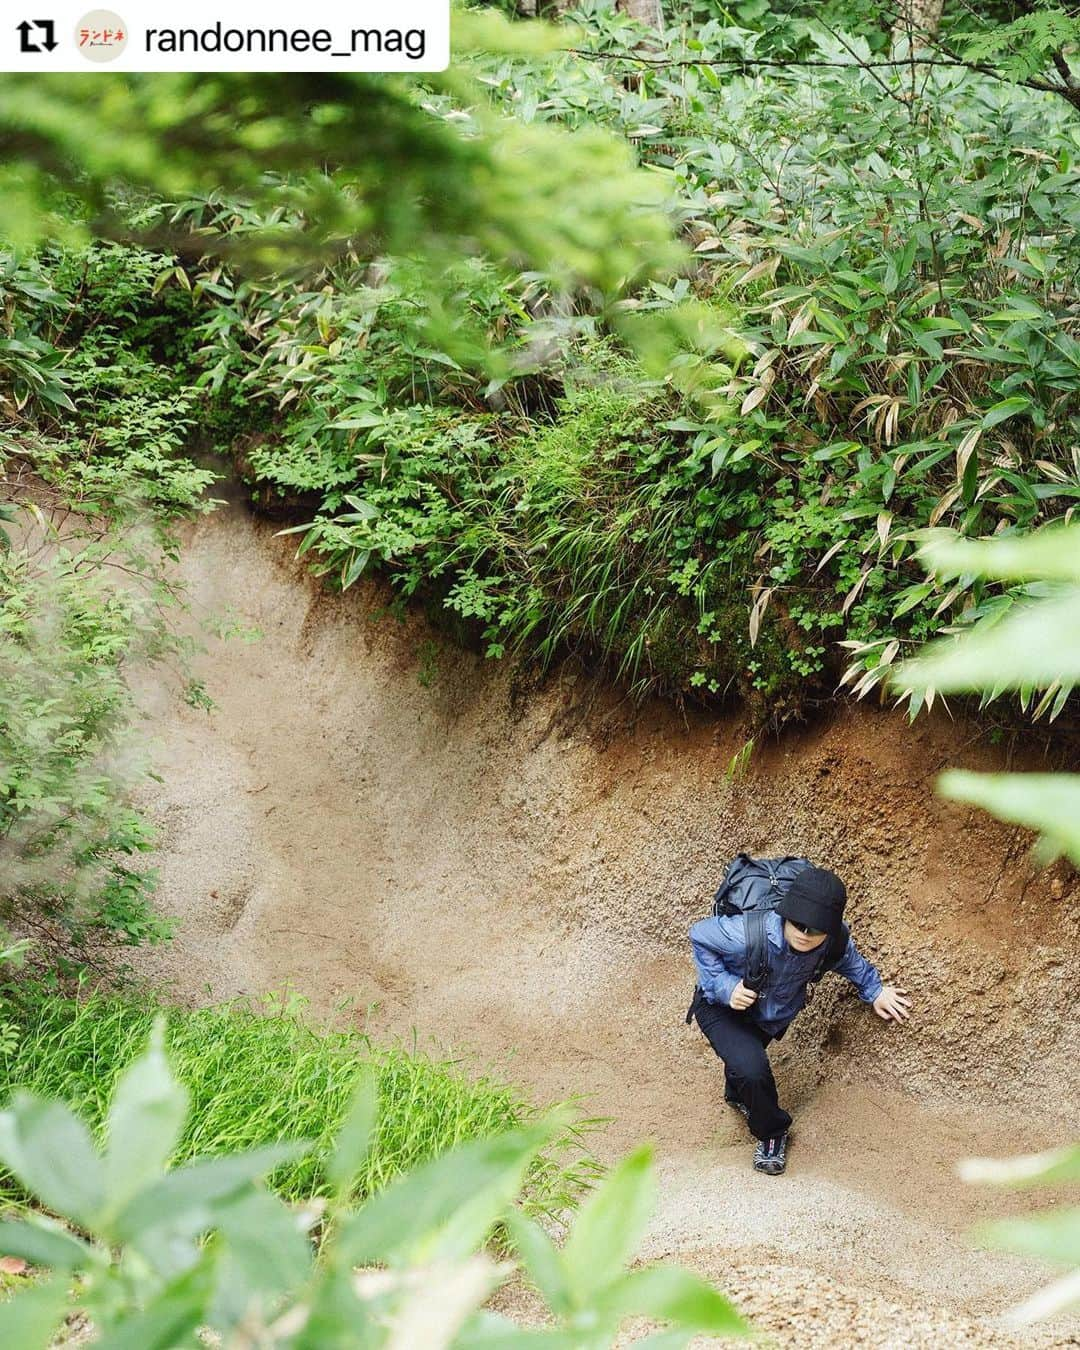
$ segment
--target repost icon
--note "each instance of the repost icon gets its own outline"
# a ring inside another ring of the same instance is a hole
[[[58,45],[55,35],[55,22],[49,19],[31,21],[23,20],[15,27],[20,36],[20,52],[26,54],[53,51]]]

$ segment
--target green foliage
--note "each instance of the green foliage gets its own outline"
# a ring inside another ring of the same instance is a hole
[[[783,81],[750,80],[707,64],[752,50],[747,31],[718,20],[650,40],[682,67],[642,66],[630,52],[635,26],[609,10],[578,11],[577,56],[474,58],[493,103],[526,123],[602,124],[630,140],[644,162],[670,176],[697,264],[689,277],[646,283],[611,312],[584,295],[570,305],[537,273],[507,276],[473,258],[448,269],[449,310],[410,264],[346,259],[305,283],[239,280],[213,260],[186,278],[199,297],[206,387],[243,393],[266,419],[238,448],[238,463],[268,510],[305,522],[300,550],[340,586],[379,566],[406,595],[425,594],[472,628],[491,657],[512,652],[545,661],[568,649],[605,662],[636,690],[709,697],[736,691],[781,718],[842,680],[859,696],[884,692],[890,668],[934,632],[967,626],[1025,599],[1025,589],[969,575],[925,578],[915,557],[921,530],[1026,531],[1069,509],[1079,493],[1080,351],[1069,327],[1068,296],[1077,272],[1076,133],[1062,105],[961,72],[932,70],[912,97],[901,69],[880,74],[857,65],[870,51],[807,23],[797,39],[810,58],[850,64],[788,70]],[[680,334],[654,374],[645,342],[633,358],[622,344],[638,318],[671,321]],[[219,209],[198,222],[229,237],[252,226]],[[441,90],[431,104],[450,116],[455,95]]]
[[[1057,55],[1074,51],[1080,38],[1080,19],[1068,9],[1040,0],[1027,11],[1005,23],[985,26],[967,34],[963,53],[969,61],[984,64],[991,62],[1008,78],[1024,80],[1047,70]]]
[[[52,289],[40,268],[23,262],[14,253],[0,253],[0,302],[4,317],[0,342],[0,381],[6,392],[6,400],[18,415],[32,399],[49,407],[74,410],[58,370],[62,359],[62,353],[41,337],[40,328],[63,307],[63,298]]]
[[[1068,1311],[1080,1303],[1080,1206],[1047,1210],[1030,1216],[1010,1218],[983,1225],[976,1233],[983,1245],[1001,1248],[1040,1258],[1054,1265],[1067,1267],[1067,1272],[1011,1310],[1007,1320],[1014,1326],[1020,1327]],[[1042,1153],[1006,1159],[969,1159],[961,1164],[961,1174],[970,1182],[1012,1187],[1026,1187],[1080,1182],[1080,1144]]]
[[[188,1126],[170,1155],[174,1164],[270,1145],[283,1138],[303,1138],[309,1143],[304,1155],[272,1173],[273,1189],[285,1199],[296,1203],[331,1194],[336,1186],[328,1172],[335,1140],[366,1065],[374,1072],[381,1118],[363,1165],[354,1169],[350,1195],[360,1199],[460,1141],[488,1137],[532,1120],[532,1113],[513,1090],[485,1077],[467,1076],[457,1064],[398,1049],[379,1049],[362,1033],[307,1026],[301,999],[273,996],[257,1007],[238,1002],[202,1009],[162,1008],[151,998],[94,993],[77,1000],[25,982],[12,986],[5,1006],[18,1029],[18,1048],[0,1062],[0,1099],[21,1088],[42,1097],[78,1100],[83,1118],[97,1136],[102,1132],[115,1085],[138,1055],[156,1016],[165,1015],[170,1060],[187,1093],[191,1109]],[[531,1213],[558,1214],[595,1175],[577,1127],[568,1126],[530,1165],[526,1200]]]
[[[896,677],[918,697],[935,690],[975,689],[989,699],[1005,688],[1018,688],[1025,706],[1060,708],[1080,676],[1080,527],[1072,526],[1043,530],[1026,537],[981,541],[937,540],[925,549],[927,564],[948,576],[961,570],[986,576],[1010,578],[1025,582],[1025,599],[1005,612],[989,615],[959,639],[938,639],[921,657],[902,668]],[[953,771],[942,780],[941,789],[949,795],[985,807],[1001,817],[1044,832],[1044,857],[1065,853],[1080,864],[1080,778],[1066,774],[981,774]]]
[[[321,555],[314,569],[346,588],[369,566],[378,565],[407,596],[437,588],[444,607],[475,627],[491,657],[513,650],[536,655],[543,663],[574,649],[603,659],[640,693],[654,686],[672,693],[707,680],[714,691],[735,687],[752,694],[755,680],[739,575],[745,573],[759,537],[744,526],[754,510],[746,494],[717,488],[709,468],[722,427],[676,418],[677,405],[664,387],[644,385],[634,367],[605,358],[606,379],[569,389],[552,424],[529,427],[518,419],[478,416],[422,404],[384,412],[373,399],[362,416],[333,419],[334,407],[320,397],[320,415],[350,434],[351,458],[369,465],[362,496],[330,490],[323,500],[349,508],[287,532],[302,534],[299,552]],[[260,480],[294,488],[306,485],[293,443],[279,452],[268,447],[251,452],[248,461]],[[795,642],[787,660],[817,655]]]
[[[744,31],[715,22],[692,34],[672,33],[663,55],[688,63],[677,71],[612,62],[603,69],[633,80],[630,92],[576,70],[544,101],[545,116],[602,116],[637,141],[645,158],[671,170],[683,185],[687,227],[699,258],[697,290],[743,307],[733,326],[750,354],[728,389],[739,410],[730,423],[734,446],[750,459],[749,482],[765,508],[763,569],[743,582],[756,587],[758,619],[779,602],[815,648],[844,638],[855,658],[847,679],[861,696],[879,687],[893,660],[944,624],[966,624],[1012,598],[975,577],[928,583],[916,567],[914,531],[945,523],[973,535],[1005,526],[1025,530],[1069,508],[1080,484],[1075,456],[1080,365],[1068,315],[1077,266],[1074,180],[1078,133],[1063,104],[1013,91],[961,72],[929,70],[909,89],[907,72],[862,69],[869,47],[821,29],[804,34],[815,60],[848,62],[847,67],[791,68],[782,80],[746,80],[705,63],[757,50]],[[601,51],[630,46],[598,14],[592,42]],[[508,93],[524,76],[507,65],[501,72]],[[735,454],[720,450],[718,472],[726,477]]]
[[[21,549],[0,554],[0,854],[4,863],[0,908],[4,922],[33,931],[67,960],[84,960],[103,942],[136,943],[165,937],[170,926],[152,915],[149,900],[155,874],[138,861],[154,844],[152,829],[130,803],[130,789],[145,770],[129,734],[130,700],[122,663],[155,654],[163,640],[153,595],[142,595],[100,571],[81,568],[88,556],[61,548],[52,557],[34,564]]]
[[[321,85],[317,105],[302,77],[126,80],[108,107],[91,85],[43,86],[17,115],[28,126],[73,103],[104,127],[100,145],[80,150],[99,224],[146,246],[97,246],[81,291],[67,262],[51,291],[75,299],[64,379],[86,422],[92,451],[79,469],[101,502],[137,479],[163,510],[190,507],[199,488],[176,454],[195,424],[234,455],[262,508],[304,526],[300,550],[337,586],[378,567],[406,596],[421,595],[495,659],[509,652],[544,662],[568,650],[605,663],[638,693],[749,698],[761,713],[782,719],[841,686],[884,698],[891,669],[925,639],[1005,612],[1029,593],[1009,580],[922,575],[915,552],[925,529],[1025,532],[1069,511],[1080,492],[1080,349],[1074,331],[1079,130],[1065,102],[961,67],[873,64],[889,43],[889,24],[859,8],[745,5],[652,35],[644,63],[638,25],[604,5],[580,8],[572,31],[465,18],[467,56],[452,75],[424,83],[353,75]],[[1009,78],[1006,28],[970,17],[949,28]],[[655,208],[660,187],[694,251],[692,267],[672,277]],[[386,131],[379,170],[355,124],[379,108]],[[1060,34],[1051,8],[1034,13],[1043,64]],[[176,117],[177,93],[195,98],[205,125]],[[751,72],[760,55],[793,63],[771,79]],[[1063,706],[1056,693],[1029,709],[1053,717]],[[313,178],[303,157],[338,167]],[[150,163],[168,124],[169,153]]]
[[[361,1076],[328,1168],[337,1188],[324,1210],[293,1212],[257,1184],[262,1177],[303,1156],[309,1143],[286,1143],[194,1161],[161,1173],[184,1127],[188,1095],[169,1071],[159,1022],[149,1048],[120,1078],[110,1103],[102,1152],[80,1120],[66,1106],[23,1092],[0,1117],[0,1159],[47,1208],[78,1227],[81,1237],[47,1217],[0,1225],[0,1249],[53,1270],[52,1276],[0,1307],[0,1333],[26,1350],[47,1346],[65,1312],[85,1313],[101,1343],[165,1350],[200,1345],[206,1329],[228,1348],[256,1343],[304,1350],[411,1345],[464,1347],[538,1345],[591,1350],[611,1346],[630,1315],[667,1323],[664,1345],[686,1346],[696,1333],[743,1335],[747,1329],[726,1300],[691,1273],[664,1267],[623,1270],[652,1201],[648,1152],[634,1154],[603,1183],[585,1207],[563,1251],[513,1206],[532,1163],[558,1126],[543,1122],[462,1145],[398,1179],[358,1209],[351,1208],[352,1180],[378,1142],[380,1125],[370,1080]],[[548,1303],[554,1325],[536,1331],[479,1308],[511,1272],[481,1249],[499,1220],[507,1222],[527,1268]],[[312,1229],[322,1225],[316,1262]]]
[[[0,326],[20,348],[35,344],[33,362],[8,374],[19,417],[0,431],[0,464],[10,475],[28,471],[45,480],[69,510],[118,526],[159,524],[198,505],[215,475],[195,465],[186,453],[192,438],[197,393],[185,379],[191,364],[190,304],[178,303],[174,293],[159,297],[153,288],[166,258],[137,248],[94,243],[68,252],[50,249],[32,256],[0,251],[0,261],[9,275],[8,299]]]
[[[1074,525],[1061,529],[1048,529],[1020,539],[1001,536],[988,544],[944,538],[925,546],[922,554],[934,572],[947,578],[967,574],[1027,579],[1023,587],[1024,603],[998,608],[973,628],[965,642],[932,646],[911,669],[920,686],[950,691],[981,685],[986,670],[995,673],[991,692],[1007,688],[1021,689],[1028,700],[1036,687],[1063,697],[1080,678],[1080,529]]]
[[[187,457],[196,394],[184,381],[185,342],[171,296],[157,299],[153,289],[163,258],[144,251],[97,244],[76,250],[0,254],[0,331],[7,420],[0,428],[0,496],[7,498],[0,554],[0,854],[4,863],[0,910],[4,920],[37,936],[36,959],[58,958],[63,970],[103,958],[105,947],[161,940],[171,928],[151,911],[154,872],[141,860],[155,843],[150,823],[132,805],[132,792],[149,767],[132,734],[133,704],[126,679],[133,664],[166,660],[183,665],[189,645],[170,626],[181,600],[165,569],[176,548],[169,527],[175,518],[200,506],[214,476]]]
[[[661,204],[660,184],[636,169],[624,145],[594,129],[572,137],[559,129],[502,117],[486,103],[464,64],[418,81],[395,75],[188,74],[124,75],[109,83],[67,76],[28,79],[8,74],[0,84],[0,126],[14,152],[4,168],[0,234],[23,245],[48,235],[69,239],[88,227],[98,234],[132,238],[132,220],[116,200],[115,184],[122,183],[125,199],[141,206],[146,197],[173,201],[225,191],[262,208],[261,219],[241,240],[248,264],[266,271],[298,257],[331,255],[336,251],[426,253],[428,285],[442,292],[438,257],[475,252],[520,259],[563,278],[613,291],[629,276],[672,267],[679,258]],[[479,44],[489,50],[541,51],[559,38],[539,25],[514,27],[490,13],[455,15],[455,44],[460,52]],[[140,235],[168,248],[172,225],[148,211]],[[450,118],[430,105],[433,91],[467,109]],[[56,200],[60,187],[69,195],[66,214]],[[87,209],[70,211],[71,196]]]
[[[1045,579],[1042,591],[1035,590],[1006,616],[985,618],[968,633],[931,644],[925,655],[901,668],[894,677],[922,696],[932,687],[973,689],[991,697],[1003,685],[1019,685],[1027,699],[1043,688],[1043,699],[1069,689],[1080,674],[1080,527],[1044,529],[1027,537],[990,540],[937,540],[923,551],[929,566],[947,575],[965,572],[1013,580]],[[949,797],[979,805],[1001,818],[1041,832],[1040,855],[1046,861],[1063,853],[1080,866],[1080,777],[1072,774],[988,774],[951,770],[940,777],[937,790]],[[980,1236],[990,1244],[1046,1258],[1070,1268],[1070,1272],[1014,1309],[1010,1317],[1017,1326],[1048,1317],[1080,1303],[1080,1208],[1073,1207],[984,1226]],[[961,1169],[967,1180],[1007,1185],[1032,1185],[1080,1180],[1080,1144],[1041,1154],[1009,1160],[969,1160]]]

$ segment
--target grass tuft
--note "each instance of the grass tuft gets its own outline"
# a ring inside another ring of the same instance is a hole
[[[515,1090],[486,1076],[471,1076],[459,1063],[396,1046],[377,1046],[367,1035],[353,1030],[314,1029],[304,1021],[295,1000],[275,995],[261,1009],[240,1001],[195,1010],[166,1006],[147,994],[136,997],[97,992],[77,1000],[24,984],[5,998],[5,1012],[18,1026],[17,1044],[0,1059],[0,1099],[4,1104],[16,1088],[69,1102],[100,1138],[117,1076],[145,1049],[155,1014],[166,1013],[169,1061],[190,1094],[190,1120],[172,1161],[175,1166],[194,1157],[229,1153],[285,1139],[305,1139],[314,1145],[305,1157],[280,1169],[270,1179],[271,1187],[287,1201],[302,1201],[331,1192],[325,1166],[363,1064],[375,1066],[379,1097],[379,1118],[373,1145],[355,1184],[353,1198],[364,1199],[419,1164],[460,1143],[505,1131],[541,1114]],[[584,1121],[565,1126],[534,1164],[523,1196],[526,1210],[555,1218],[571,1207],[599,1170],[584,1146]],[[23,1199],[13,1178],[0,1172],[0,1193],[15,1201]]]

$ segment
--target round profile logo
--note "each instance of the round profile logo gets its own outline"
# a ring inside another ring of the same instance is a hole
[[[89,61],[99,63],[111,62],[125,50],[128,38],[127,26],[118,14],[110,10],[98,9],[86,13],[78,23],[75,30],[75,42],[77,50]]]

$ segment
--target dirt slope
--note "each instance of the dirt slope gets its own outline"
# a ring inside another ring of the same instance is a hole
[[[422,687],[417,674],[432,664],[432,635],[419,620],[372,619],[379,593],[327,598],[300,574],[286,545],[236,505],[192,526],[182,568],[196,604],[260,626],[261,640],[214,643],[203,668],[218,710],[208,717],[151,686],[144,701],[158,723],[163,784],[151,802],[163,828],[162,901],[183,922],[177,942],[145,965],[191,1000],[261,992],[292,983],[321,1015],[345,1002],[377,1031],[419,1035],[478,1057],[546,1099],[586,1092],[590,1111],[613,1118],[603,1152],[649,1137],[657,1143],[663,1198],[647,1244],[651,1254],[684,1253],[718,1271],[734,1260],[772,1263],[779,1292],[828,1273],[857,1305],[861,1292],[984,1319],[1037,1285],[1045,1272],[1012,1258],[973,1251],[961,1235],[970,1223],[1015,1203],[961,1186],[951,1170],[957,1156],[1052,1145],[1080,1126],[1077,1062],[1078,909],[1070,875],[1029,871],[1024,837],[973,812],[935,801],[929,784],[946,762],[991,768],[995,759],[961,728],[857,710],[758,752],[746,777],[731,784],[724,770],[745,737],[736,722],[683,722],[661,707],[638,716],[586,680],[567,675],[522,699],[503,672],[447,646],[437,650],[435,684]],[[845,875],[856,936],[865,952],[915,996],[917,1015],[908,1029],[883,1025],[833,978],[775,1055],[782,1090],[797,1116],[787,1176],[779,1181],[751,1174],[744,1126],[721,1106],[717,1064],[699,1034],[681,1024],[692,981],[684,932],[704,910],[723,859],[742,846],[756,852],[804,852]],[[812,1344],[813,1311],[799,1331],[773,1326],[784,1345]],[[855,1340],[851,1344],[922,1344],[910,1326],[895,1339]],[[981,1321],[963,1344],[999,1344]],[[928,1345],[954,1343],[931,1315]]]

